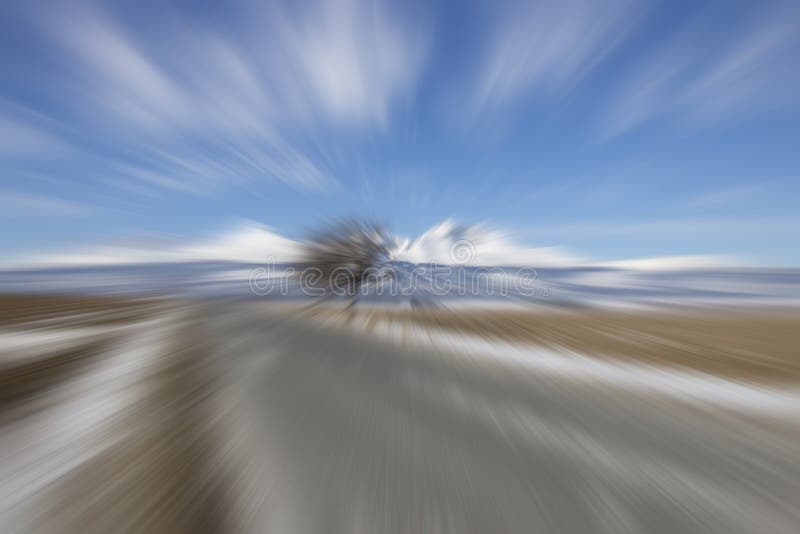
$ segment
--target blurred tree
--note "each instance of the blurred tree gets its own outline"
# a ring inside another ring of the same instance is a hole
[[[351,299],[351,306],[355,303],[365,284],[377,283],[390,275],[390,269],[386,269],[385,265],[391,258],[392,247],[394,240],[382,226],[371,222],[364,222],[351,219],[336,222],[311,234],[305,245],[304,262],[310,267],[304,272],[305,279],[301,282],[307,286],[323,289],[325,297],[344,296]]]

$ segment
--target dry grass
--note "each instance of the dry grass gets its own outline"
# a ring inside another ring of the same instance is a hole
[[[352,311],[350,318],[370,327],[384,321],[399,323],[412,328],[430,328],[514,342],[529,343],[550,348],[562,348],[600,358],[644,363],[751,381],[792,384],[800,382],[800,311],[769,311],[751,310],[733,311],[654,312],[591,311],[549,312],[514,310],[456,310],[434,309],[394,310],[361,309]]]
[[[163,302],[156,299],[108,296],[5,294],[0,294],[0,327],[11,327],[33,322],[40,323],[56,322],[59,327],[89,324],[94,326],[120,324],[151,314]]]
[[[413,328],[430,328],[514,342],[529,343],[551,348],[563,348],[594,357],[650,364],[696,371],[731,378],[789,384],[800,383],[800,311],[770,311],[762,310],[669,312],[579,311],[566,311],[409,309],[386,309],[356,308],[343,312],[339,307],[304,307],[304,316],[323,319],[336,315],[370,326],[385,322],[398,323]],[[0,295],[0,329],[28,324],[65,326],[122,324],[149,315],[169,304],[164,301],[115,297]]]

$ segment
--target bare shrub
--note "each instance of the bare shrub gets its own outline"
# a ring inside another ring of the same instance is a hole
[[[391,248],[393,240],[384,228],[378,224],[353,220],[336,221],[325,228],[313,232],[305,244],[304,261],[308,266],[316,270],[315,276],[306,280],[324,291],[326,296],[336,295],[349,297],[355,300],[364,285],[378,282],[381,278],[388,275],[380,267],[391,259]]]

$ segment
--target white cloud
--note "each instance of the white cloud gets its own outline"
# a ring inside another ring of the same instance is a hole
[[[394,255],[396,259],[415,263],[462,264],[484,266],[505,266],[526,265],[538,267],[572,265],[583,261],[558,247],[544,247],[532,248],[521,245],[510,239],[505,233],[482,226],[459,226],[450,220],[446,220],[430,229],[415,240],[403,240]]]
[[[639,9],[629,0],[615,0],[608,2],[598,2],[591,0],[569,0],[560,2],[528,2],[512,3],[510,9],[501,12],[475,85],[472,104],[477,113],[498,108],[534,89],[550,92],[568,89],[579,82],[625,38],[639,20]]]
[[[770,11],[758,17],[750,17],[746,25],[733,31],[719,43],[715,40],[720,29],[718,19],[700,20],[679,32],[653,53],[629,76],[603,120],[603,137],[609,138],[623,134],[652,120],[667,116],[678,118],[685,126],[700,127],[728,119],[744,117],[794,97],[792,87],[797,85],[796,56],[798,14],[796,10],[786,12]]]
[[[217,187],[255,179],[269,179],[301,189],[321,189],[336,183],[322,155],[320,131],[388,126],[395,106],[411,95],[426,60],[428,39],[424,25],[399,16],[397,7],[378,0],[348,0],[343,2],[313,1],[301,8],[289,2],[256,7],[244,3],[233,6],[223,17],[227,22],[177,16],[169,11],[144,26],[93,4],[56,7],[49,12],[45,32],[63,68],[52,73],[48,89],[70,105],[74,123],[84,139],[110,145],[114,150],[92,155],[104,172],[114,172],[123,164],[114,151],[127,153],[124,164],[130,171],[113,178],[144,182],[150,186],[191,193],[212,191]]]
[[[135,154],[136,158],[121,165],[113,155],[102,157],[98,165],[113,173],[127,167],[121,177],[176,191],[191,193],[207,192],[216,187],[255,178],[274,180],[301,188],[321,188],[333,181],[330,175],[277,133],[269,104],[268,87],[259,79],[257,66],[248,60],[239,43],[186,24],[168,24],[149,44],[119,21],[96,8],[58,13],[54,24],[59,42],[66,44],[74,81],[82,89],[75,95],[76,106],[89,118],[83,129],[87,133]]]
[[[715,255],[688,255],[641,258],[613,261],[600,261],[574,255],[560,247],[529,247],[510,238],[508,233],[482,225],[460,226],[449,219],[434,226],[415,239],[398,238],[392,259],[414,263],[436,263],[442,265],[496,266],[503,267],[521,266],[539,268],[609,267],[637,271],[691,270],[744,265],[741,258]],[[181,240],[149,239],[83,247],[15,258],[0,264],[1,268],[122,265],[153,263],[217,262],[236,262],[265,265],[269,262],[286,263],[303,261],[303,242],[289,239],[260,224],[245,221],[229,231],[209,237]]]
[[[128,120],[150,131],[213,128],[229,134],[246,133],[274,135],[277,123],[292,123],[305,114],[347,121],[363,118],[381,120],[389,100],[409,76],[392,76],[401,72],[409,74],[404,56],[407,51],[398,31],[380,17],[371,17],[375,3],[349,1],[341,3],[314,2],[306,9],[294,11],[285,6],[257,12],[250,28],[244,27],[235,35],[185,21],[164,23],[150,43],[142,39],[141,34],[97,8],[71,13],[72,17],[58,17],[57,32],[79,63],[77,74],[89,74],[96,102],[118,115],[118,119]],[[168,51],[156,45],[163,42],[172,46]]]
[[[276,263],[297,261],[300,251],[298,242],[280,236],[267,227],[253,223],[245,223],[230,231],[214,237],[194,240],[141,240],[133,242],[83,247],[77,247],[71,251],[57,251],[18,258],[5,266],[18,267],[121,265],[152,263],[173,263],[203,261],[238,262],[265,264],[270,260]]]
[[[97,11],[82,11],[72,15],[81,17],[80,25],[71,17],[59,21],[59,29],[63,40],[81,63],[80,73],[87,74],[95,103],[112,110],[123,120],[145,127],[167,127],[166,121],[173,120],[186,111],[191,102],[153,60],[127,36],[117,24]]]
[[[178,249],[178,255],[190,258],[207,260],[234,261],[253,263],[265,263],[270,261],[279,263],[297,261],[300,257],[301,251],[299,243],[281,236],[265,226],[249,223],[241,226],[233,231],[217,237],[188,244]]]
[[[278,30],[280,49],[288,51],[290,58],[284,66],[292,72],[284,73],[285,90],[301,95],[321,114],[331,119],[350,123],[369,122],[385,124],[389,117],[392,104],[412,90],[423,64],[427,50],[427,37],[418,29],[413,29],[408,21],[402,22],[386,3],[366,0],[346,0],[339,2],[317,2],[301,17],[286,19]]]
[[[743,266],[742,259],[730,256],[712,255],[682,255],[680,256],[666,256],[632,259],[598,263],[597,265],[601,266],[641,271],[648,270],[660,271],[675,270],[685,270],[706,269],[735,266]]]
[[[577,256],[560,247],[529,247],[512,240],[506,232],[489,228],[483,225],[459,226],[449,219],[430,229],[415,240],[403,240],[395,254],[396,259],[417,263],[436,263],[444,265],[461,264],[476,266],[527,266],[543,268],[548,267],[609,267],[639,271],[646,270],[662,271],[673,270],[689,270],[741,265],[741,259],[729,256],[711,255],[689,255],[640,258],[605,262]]]

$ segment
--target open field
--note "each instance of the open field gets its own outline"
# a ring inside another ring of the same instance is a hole
[[[554,349],[564,349],[597,358],[673,368],[750,381],[783,384],[800,384],[800,344],[797,339],[800,328],[800,310],[757,310],[621,311],[596,310],[574,311],[536,311],[497,309],[378,309],[360,308],[345,312],[321,308],[312,308],[303,315],[324,319],[332,317],[344,322],[352,321],[362,324],[367,331],[380,324],[398,325],[413,330],[427,331],[432,330],[507,342],[522,343]]]
[[[800,415],[796,342],[797,316],[789,312],[666,313],[534,312],[521,311],[340,309],[247,301],[8,296],[0,298],[0,530],[4,532],[455,532],[751,532],[796,533],[800,520]]]

